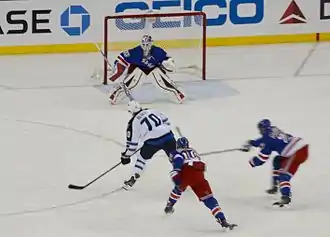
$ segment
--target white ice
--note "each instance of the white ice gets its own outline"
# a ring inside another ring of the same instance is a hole
[[[229,153],[204,157],[208,165],[207,175],[215,194],[229,221],[238,224],[239,228],[229,233],[224,233],[207,210],[190,191],[186,192],[176,206],[176,213],[164,219],[163,210],[172,186],[169,176],[170,166],[164,154],[160,153],[152,160],[143,176],[132,191],[113,194],[108,194],[130,176],[131,167],[120,167],[81,192],[67,189],[69,183],[84,184],[118,162],[125,140],[125,129],[129,116],[124,106],[111,106],[106,95],[90,86],[89,77],[95,67],[99,67],[102,61],[99,54],[23,56],[0,57],[0,158],[0,237],[7,237],[96,237],[185,236],[196,237],[203,236],[276,237],[280,236],[297,237],[330,237],[330,191],[329,187],[330,175],[329,127],[330,115],[330,69],[329,64],[330,44],[273,45],[246,47],[208,48],[208,78],[217,79],[236,90],[239,94],[223,98],[191,102],[181,105],[166,103],[149,105],[163,111],[169,115],[174,125],[178,125],[198,151],[203,152],[237,147],[248,139],[257,137],[256,124],[259,119],[267,117],[284,130],[303,137],[310,143],[310,160],[302,166],[293,180],[293,202],[290,209],[278,210],[271,207],[274,197],[267,196],[264,191],[270,184],[270,162],[262,167],[251,169],[247,160],[257,152],[243,153]]]

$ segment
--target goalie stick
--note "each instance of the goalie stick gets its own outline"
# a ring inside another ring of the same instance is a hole
[[[124,92],[131,102],[132,101],[134,100],[134,99],[131,93],[127,87],[126,86],[124,82],[120,82],[119,85],[124,91]],[[100,48],[98,44],[95,44],[95,45],[103,57],[106,62],[110,68],[110,70],[114,71],[112,66],[108,60],[105,54],[101,48]]]

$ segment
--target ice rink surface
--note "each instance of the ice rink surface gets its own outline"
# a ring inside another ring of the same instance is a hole
[[[257,136],[256,122],[266,116],[284,130],[304,138],[310,142],[310,159],[301,168],[293,180],[293,202],[290,209],[278,210],[271,207],[272,202],[279,197],[269,197],[264,192],[270,185],[270,161],[262,167],[251,169],[247,161],[258,151],[247,153],[229,153],[204,157],[208,165],[207,175],[217,198],[229,221],[238,224],[240,228],[228,233],[223,232],[209,212],[189,190],[176,205],[176,213],[164,219],[163,210],[172,187],[169,175],[170,165],[163,153],[159,153],[149,164],[142,178],[131,191],[114,194],[108,194],[130,176],[130,166],[121,167],[110,173],[83,191],[73,191],[66,188],[69,183],[84,184],[118,162],[125,142],[125,127],[130,116],[123,105],[111,106],[106,95],[90,85],[89,77],[94,69],[102,64],[102,58],[97,54],[25,56],[0,57],[1,76],[0,83],[0,116],[1,146],[0,185],[1,189],[0,216],[0,237],[110,237],[114,236],[131,237],[184,237],[234,236],[241,237],[276,237],[280,236],[297,237],[329,237],[330,203],[330,152],[329,148],[330,134],[329,128],[330,114],[330,69],[329,64],[330,44],[274,45],[250,47],[212,48],[208,50],[208,80],[216,80],[237,93],[217,98],[189,101],[182,105],[170,103],[152,103],[147,106],[162,110],[171,118],[173,125],[178,125],[190,140],[193,147],[202,152],[238,147],[246,140]]]

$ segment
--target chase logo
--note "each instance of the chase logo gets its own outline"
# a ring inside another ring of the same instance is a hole
[[[69,7],[61,14],[60,21],[62,29],[70,36],[79,36],[81,35],[89,28],[90,24],[90,15],[86,9],[83,6],[79,5],[72,5]],[[78,19],[79,21],[76,20]]]

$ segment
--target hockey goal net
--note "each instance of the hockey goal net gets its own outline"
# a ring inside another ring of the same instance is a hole
[[[170,56],[172,56],[176,63],[177,69],[173,74],[183,74],[186,76],[177,76],[178,78],[189,77],[201,78],[205,81],[206,73],[206,16],[204,12],[189,12],[165,13],[149,11],[142,14],[129,14],[106,16],[104,20],[104,52],[108,61],[112,63],[116,58],[120,52],[134,47],[140,44],[140,40],[144,34],[148,34],[152,36],[155,45],[161,47],[167,51]],[[104,60],[104,84],[107,84],[107,79],[111,70],[106,60]]]

